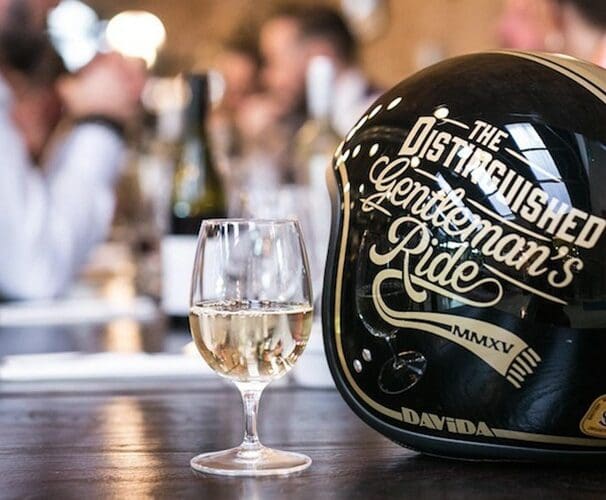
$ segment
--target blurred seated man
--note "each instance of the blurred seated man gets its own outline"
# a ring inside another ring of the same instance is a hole
[[[499,35],[502,46],[522,50],[535,50],[564,53],[606,67],[606,1],[602,0],[507,0],[498,28]]]
[[[75,125],[62,143],[50,154],[44,169],[36,168],[33,159],[40,155],[35,150],[38,143],[25,133],[35,120],[32,103],[30,112],[22,110],[20,100],[31,81],[33,68],[38,68],[47,53],[43,48],[48,41],[45,32],[47,12],[59,2],[55,0],[0,0],[0,167],[1,176],[0,191],[0,297],[11,299],[50,297],[63,291],[85,260],[90,249],[104,238],[111,222],[114,202],[113,187],[121,161],[123,149],[122,129],[135,114],[144,76],[142,67],[113,54],[99,56],[77,74],[60,79],[57,89],[65,112]]]
[[[305,83],[308,63],[315,56],[327,56],[334,64],[336,75],[331,111],[333,126],[338,133],[344,136],[377,95],[357,64],[357,42],[341,15],[331,7],[298,5],[281,7],[270,16],[261,26],[259,40],[262,63],[262,81],[265,91],[246,100],[241,106],[238,123],[245,140],[257,147],[256,165],[266,170],[271,161],[269,152],[273,151],[273,158],[277,166],[274,170],[282,182],[292,182],[294,178],[292,170],[292,144],[297,131],[307,119]]]
[[[357,64],[358,44],[343,17],[333,8],[322,6],[283,7],[270,17],[261,28],[260,39],[260,47],[264,62],[264,80],[268,89],[278,100],[284,110],[293,111],[304,109],[305,93],[305,77],[308,63],[312,57],[321,55],[329,57],[335,66],[336,76],[332,113],[335,130],[342,135],[346,134],[376,96],[376,90],[368,81]]]

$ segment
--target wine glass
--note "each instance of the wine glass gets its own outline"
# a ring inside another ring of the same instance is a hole
[[[222,451],[201,454],[191,460],[192,468],[201,472],[227,475],[252,476],[286,474],[303,470],[311,464],[311,459],[305,455],[266,448],[261,444],[257,435],[257,409],[262,391],[269,382],[282,376],[290,370],[305,348],[311,331],[313,307],[309,268],[299,224],[294,220],[217,219],[204,221],[200,230],[192,280],[189,320],[191,332],[200,354],[214,371],[235,383],[243,399],[245,425],[244,440],[239,447]]]
[[[427,362],[423,354],[412,350],[397,352],[394,342],[400,330],[387,323],[378,313],[373,303],[372,282],[378,270],[372,265],[369,256],[370,250],[375,242],[380,241],[380,236],[366,229],[361,239],[359,257],[363,263],[357,267],[355,293],[358,316],[370,334],[385,341],[391,354],[390,358],[385,361],[381,368],[378,380],[379,387],[385,394],[400,394],[414,386],[421,378],[425,371]],[[382,284],[381,293],[384,300],[397,308],[404,310],[410,308],[410,303],[403,286],[401,280],[389,280]]]

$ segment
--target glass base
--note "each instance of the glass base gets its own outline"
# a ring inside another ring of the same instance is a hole
[[[285,475],[301,471],[308,468],[312,461],[308,456],[301,454],[276,450],[264,447],[257,450],[249,450],[238,447],[222,451],[206,453],[194,457],[190,462],[191,467],[198,472],[211,474],[235,476],[256,476]]]

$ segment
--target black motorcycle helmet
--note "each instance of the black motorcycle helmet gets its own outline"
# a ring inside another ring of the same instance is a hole
[[[564,56],[502,51],[454,58],[425,69],[388,91],[371,106],[337,150],[329,181],[333,203],[332,232],[324,285],[323,320],[326,353],[337,387],[352,409],[371,426],[400,444],[426,453],[451,457],[525,460],[606,457],[606,70]]]

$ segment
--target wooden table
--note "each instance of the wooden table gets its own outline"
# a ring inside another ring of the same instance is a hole
[[[307,453],[313,460],[312,466],[300,474],[284,478],[229,478],[194,475],[188,464],[191,457],[198,452],[220,449],[238,444],[241,436],[241,413],[239,397],[234,388],[216,380],[147,380],[125,382],[0,383],[0,498],[201,498],[223,500],[235,498],[259,499],[408,498],[603,498],[606,494],[606,468],[585,469],[565,467],[492,463],[462,463],[423,457],[391,443],[359,421],[333,390],[311,390],[294,387],[270,388],[262,398],[259,434],[266,445]]]

